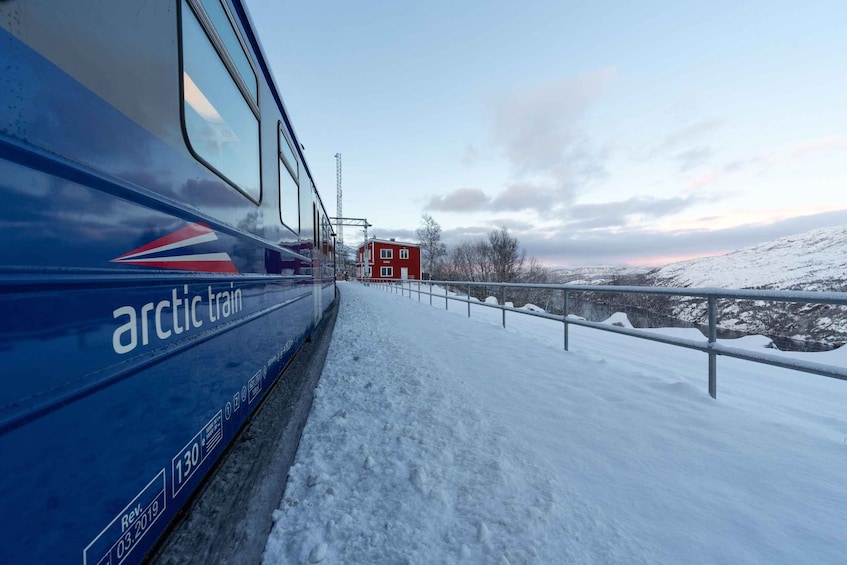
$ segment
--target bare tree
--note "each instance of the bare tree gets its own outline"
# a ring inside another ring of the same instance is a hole
[[[455,247],[450,254],[449,259],[449,278],[452,280],[462,280],[477,281],[477,263],[475,259],[475,243],[467,241]]]
[[[432,278],[434,273],[441,271],[440,265],[442,258],[447,257],[447,251],[446,246],[441,240],[441,226],[428,214],[424,213],[422,216],[422,227],[417,230],[417,235],[421,248],[423,266],[427,275]]]
[[[522,273],[525,259],[525,251],[520,249],[518,240],[509,234],[507,228],[501,228],[488,233],[488,245],[494,280],[501,282],[516,282]]]
[[[490,232],[487,238],[463,242],[452,250],[449,257],[447,269],[450,278],[454,280],[464,280],[476,282],[516,282],[521,280],[524,268],[525,258],[525,252],[520,249],[518,240],[510,235],[505,228]],[[472,289],[472,293],[479,298],[484,298],[485,288]]]
[[[515,305],[521,305],[530,303],[549,311],[558,304],[559,293],[553,290],[541,289],[522,289],[518,294],[518,298]],[[535,284],[547,284],[553,282],[551,274],[548,268],[544,267],[535,257],[530,257],[526,263],[521,277],[520,282]]]

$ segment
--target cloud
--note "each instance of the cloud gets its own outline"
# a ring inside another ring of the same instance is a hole
[[[432,196],[429,202],[424,206],[424,210],[442,211],[449,212],[475,212],[488,209],[490,205],[491,200],[481,189],[471,188],[461,188],[442,196],[438,195]]]
[[[721,126],[723,122],[717,118],[710,118],[689,124],[671,132],[657,148],[656,152],[665,152],[677,149],[687,147],[692,144],[700,144],[705,136]]]
[[[554,218],[565,226],[591,229],[628,225],[630,219],[641,217],[656,218],[677,213],[704,200],[702,195],[691,195],[683,197],[657,198],[647,196],[633,197],[623,201],[594,204],[564,204],[570,199],[559,191],[541,185],[526,183],[514,183],[492,199],[479,189],[459,189],[446,195],[432,197],[425,210],[460,212],[520,212],[532,209],[547,219]]]
[[[712,150],[708,147],[697,147],[686,150],[672,157],[672,160],[678,163],[679,169],[682,173],[692,169],[707,163],[711,158],[713,154]]]
[[[607,68],[592,72],[551,81],[535,86],[516,89],[502,99],[495,109],[491,131],[491,139],[494,146],[499,148],[518,176],[543,174],[557,181],[576,176],[596,174],[602,170],[603,153],[589,150],[588,138],[579,127],[589,107],[601,97],[613,76],[613,72]]]
[[[792,159],[803,158],[820,153],[832,151],[843,151],[847,150],[847,139],[843,136],[830,136],[808,140],[801,142],[782,151],[780,157],[787,159]]]
[[[724,122],[716,117],[693,122],[673,130],[644,152],[634,152],[638,159],[654,160],[670,159],[677,167],[680,172],[685,172],[708,163],[715,153],[707,142],[711,133],[720,127]]]
[[[688,190],[694,190],[713,183],[717,181],[721,178],[720,174],[713,172],[709,172],[701,175],[691,180],[688,185]]]
[[[551,209],[559,200],[559,191],[544,186],[526,183],[517,183],[509,186],[492,200],[489,208],[494,211],[518,211],[530,209],[540,212]]]
[[[667,232],[633,229],[612,229],[588,231],[563,228],[554,233],[529,231],[515,233],[529,256],[533,256],[546,263],[559,265],[638,264],[660,266],[671,257],[682,258],[721,254],[786,236],[801,233],[822,227],[847,224],[847,209],[790,218],[766,224],[747,225],[712,231],[700,230],[682,230]]]
[[[494,219],[488,222],[490,232],[491,229],[498,229],[504,227],[510,230],[523,232],[534,231],[538,229],[538,225],[535,223],[519,219],[509,218],[497,218],[499,219]]]
[[[836,152],[847,152],[847,136],[828,136],[824,137],[806,140],[787,146],[757,153],[745,158],[736,159],[727,163],[721,167],[694,180],[688,185],[691,189],[707,183],[701,181],[706,180],[710,183],[725,175],[732,175],[751,171],[761,173],[782,165],[796,161],[815,157],[821,154]]]
[[[468,143],[465,148],[461,160],[462,165],[466,167],[470,167],[476,163],[479,157],[478,152],[474,146]]]
[[[460,188],[446,194],[432,195],[423,210],[447,212],[495,212],[533,210],[542,215],[550,215],[572,202],[577,188],[584,182],[607,175],[604,164],[609,152],[608,146],[595,146],[580,127],[587,110],[600,98],[614,74],[608,68],[560,79],[529,87],[521,87],[502,97],[494,108],[489,137],[493,146],[500,151],[511,167],[515,180],[492,198],[479,188]],[[479,154],[473,145],[467,144],[461,161],[466,167],[476,162]]]
[[[445,195],[436,195],[431,197],[429,201],[423,208],[427,211],[458,212],[493,212],[534,210],[542,214],[548,213],[552,209],[565,203],[571,199],[569,195],[562,190],[542,185],[529,183],[514,183],[492,198],[487,195],[481,189],[467,188],[458,189]]]
[[[564,223],[569,229],[588,229],[607,228],[625,226],[634,218],[657,218],[674,214],[701,202],[704,199],[696,194],[684,197],[661,198],[647,197],[634,197],[623,201],[595,204],[583,204],[569,207],[568,216]]]
[[[368,236],[387,240],[393,238],[399,241],[408,242],[416,242],[418,239],[416,230],[404,229],[376,229],[369,232]]]

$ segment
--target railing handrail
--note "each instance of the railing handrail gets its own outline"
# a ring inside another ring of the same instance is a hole
[[[729,289],[714,287],[657,287],[635,286],[589,285],[560,283],[556,284],[487,282],[468,281],[424,280],[420,282],[435,284],[478,287],[482,286],[552,290],[565,290],[569,291],[653,295],[663,295],[726,299],[761,300],[780,302],[812,303],[842,305],[847,305],[847,293],[827,291],[803,291],[751,289]]]
[[[709,395],[716,399],[716,383],[717,377],[716,356],[720,355],[819,375],[847,381],[847,367],[842,367],[725,346],[717,343],[717,320],[716,301],[721,299],[814,304],[847,305],[847,292],[833,292],[772,290],[675,287],[661,287],[520,283],[432,280],[406,280],[370,278],[362,281],[366,283],[399,285],[404,295],[408,286],[409,298],[416,290],[419,300],[422,294],[432,297],[444,298],[446,308],[450,300],[467,303],[469,318],[471,314],[471,304],[502,310],[502,325],[506,326],[506,311],[563,322],[564,332],[564,350],[569,350],[568,327],[574,325],[706,352],[709,359]],[[701,298],[708,302],[708,336],[704,336],[705,342],[658,333],[642,328],[627,328],[575,318],[569,318],[568,299],[570,292],[585,292],[677,296]],[[506,288],[517,288],[561,291],[563,295],[563,315],[559,315],[506,306]],[[494,304],[476,299],[471,300],[470,291],[471,287],[488,287],[501,288],[501,303]],[[420,285],[437,285],[445,287],[443,295],[423,291]],[[449,286],[467,288],[466,297],[449,296]],[[417,289],[411,287],[416,283]]]

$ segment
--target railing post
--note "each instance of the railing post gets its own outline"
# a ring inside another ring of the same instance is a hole
[[[708,353],[708,362],[709,378],[708,387],[710,396],[716,400],[716,354],[713,348],[716,344],[716,297],[709,297],[708,300],[709,335],[708,340],[708,345],[710,349]]]
[[[445,310],[449,310],[448,303],[448,285],[445,285]]]
[[[502,299],[502,325],[504,329],[506,326],[506,288],[507,287],[503,286],[501,295]]]
[[[418,297],[419,303],[421,300],[421,282],[419,279],[417,282],[417,287]]]
[[[569,298],[568,291],[564,289],[563,294],[563,315],[564,337],[564,350],[567,351],[569,350],[569,325],[567,320],[569,307]]]
[[[433,296],[433,286],[431,282],[430,282],[428,287],[429,301],[430,306],[432,306]]]

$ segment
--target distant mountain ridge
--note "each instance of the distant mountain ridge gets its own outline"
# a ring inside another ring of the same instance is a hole
[[[723,255],[696,259],[672,264],[650,271],[647,275],[653,285],[661,286],[785,289],[819,291],[847,291],[847,226],[821,228],[805,233],[784,237]]]
[[[820,228],[809,232],[781,238],[726,254],[670,264],[647,273],[642,284],[670,287],[707,287],[847,292],[847,226]],[[847,343],[847,314],[844,307],[782,303],[763,304],[751,301],[721,300],[718,304],[718,324],[724,328],[833,346]],[[674,317],[694,323],[703,323],[706,318],[706,305],[704,300],[680,298],[670,300],[664,307]]]

